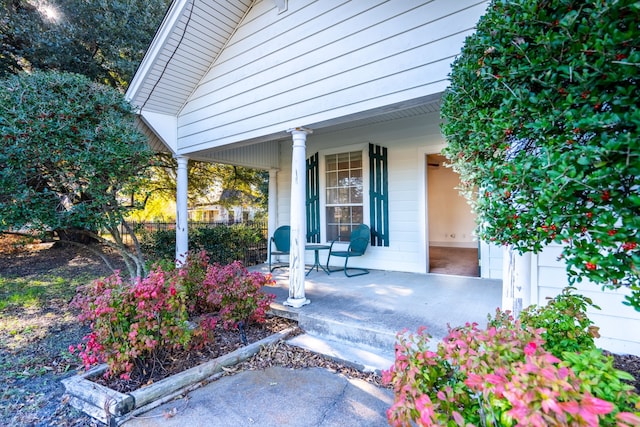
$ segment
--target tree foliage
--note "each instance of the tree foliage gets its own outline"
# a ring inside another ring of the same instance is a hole
[[[124,257],[132,276],[142,274],[144,266],[138,244],[132,253],[123,245],[119,229],[127,212],[131,209],[121,197],[136,190],[142,176],[146,174],[151,156],[145,136],[135,128],[132,108],[118,91],[76,74],[49,72],[37,72],[32,74],[23,73],[6,78],[0,86],[0,133],[3,139],[0,154],[0,231],[17,230],[53,231],[63,238],[62,230],[74,229],[116,247]],[[97,231],[107,229],[114,240],[110,243],[101,238]]]
[[[0,5],[0,77],[24,70],[53,70],[80,73],[94,80],[122,89],[126,88],[143,56],[171,0],[63,0],[49,1],[5,0]]]
[[[467,39],[461,54],[454,63],[451,75],[451,85],[444,96],[442,113],[445,123],[442,128],[448,143],[445,153],[461,176],[462,189],[471,200],[478,218],[478,233],[480,238],[510,245],[519,251],[539,252],[544,246],[553,242],[561,243],[570,281],[580,281],[584,278],[607,287],[630,287],[631,293],[626,302],[640,311],[640,199],[638,177],[640,173],[640,111],[637,107],[640,59],[640,3],[628,0],[590,1],[555,0],[519,1],[493,0],[478,24],[476,33]]]
[[[199,204],[219,204],[226,207],[237,205],[257,205],[266,209],[268,189],[268,172],[239,166],[216,163],[201,162],[190,159],[188,163],[189,197],[189,205],[193,207]],[[157,193],[169,198],[174,198],[176,193],[176,180],[177,162],[170,154],[158,153],[156,159],[153,175],[147,185],[148,191]]]

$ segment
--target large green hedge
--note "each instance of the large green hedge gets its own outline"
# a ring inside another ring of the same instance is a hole
[[[640,234],[640,199],[638,177],[640,173],[640,111],[638,107],[640,52],[640,2],[626,0],[592,1],[546,0],[493,0],[478,24],[476,33],[467,39],[461,54],[453,64],[451,84],[444,97],[442,108],[444,123],[442,129],[448,143],[445,153],[461,176],[463,190],[472,201],[478,220],[478,234],[483,239],[511,245],[517,250],[537,252],[552,241],[563,244],[563,255],[571,282],[586,279],[610,287],[627,286],[633,291],[627,302],[640,311]]]

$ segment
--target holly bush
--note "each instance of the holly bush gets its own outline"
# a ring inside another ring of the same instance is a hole
[[[8,230],[29,230],[42,233],[55,232],[62,241],[70,230],[76,230],[118,250],[126,263],[131,277],[142,276],[144,272],[143,255],[138,248],[130,248],[123,244],[119,227],[132,207],[126,196],[138,191],[149,168],[152,154],[147,144],[147,138],[135,126],[133,108],[116,89],[93,82],[82,75],[53,72],[35,72],[15,74],[0,82],[0,213],[0,232]],[[104,239],[98,231],[105,229],[111,234],[112,239]]]
[[[450,86],[443,97],[442,112],[444,123],[441,129],[449,144],[443,151],[461,177],[461,191],[470,199],[478,219],[478,234],[481,239],[511,245],[516,250],[538,252],[550,242],[561,242],[570,282],[585,279],[612,288],[624,286],[632,290],[625,303],[640,311],[640,233],[640,199],[638,178],[640,171],[640,111],[637,107],[640,58],[639,2],[629,0],[574,0],[520,1],[494,0],[478,23],[476,32],[467,39],[460,55],[453,63]]]

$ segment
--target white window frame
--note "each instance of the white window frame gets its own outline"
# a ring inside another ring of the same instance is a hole
[[[364,142],[325,150],[319,150],[319,177],[320,193],[319,197],[320,205],[320,224],[323,243],[332,243],[327,240],[326,193],[327,188],[326,181],[326,156],[349,152],[362,151],[362,167],[363,189],[363,223],[369,224],[370,220],[370,201],[369,192],[370,188],[369,175],[369,142]],[[346,245],[346,242],[340,242]]]

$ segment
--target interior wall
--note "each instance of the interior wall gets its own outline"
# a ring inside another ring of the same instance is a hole
[[[442,166],[447,158],[438,154],[429,154],[427,158],[427,186],[428,208],[429,246],[460,247],[476,248],[478,243],[474,240],[473,231],[475,227],[475,216],[465,198],[456,189],[460,182],[458,174],[450,168]]]

